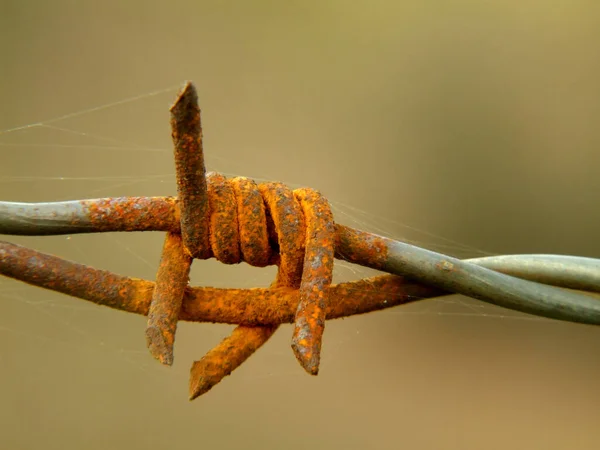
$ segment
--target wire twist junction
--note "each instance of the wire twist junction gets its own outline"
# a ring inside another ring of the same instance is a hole
[[[322,337],[325,324],[327,293],[332,280],[335,233],[332,214],[328,202],[317,192],[311,189],[291,190],[281,183],[263,183],[259,185],[245,177],[228,179],[217,173],[205,173],[202,140],[202,131],[196,89],[188,82],[171,108],[171,120],[181,217],[181,236],[167,233],[148,316],[147,341],[151,353],[164,364],[172,364],[174,336],[193,258],[206,259],[213,257],[226,264],[246,263],[260,267],[275,263],[279,270],[272,286],[299,289],[300,297],[296,312],[292,346],[297,359],[307,372],[314,375],[318,374]],[[238,326],[231,335],[192,367],[189,397],[194,398],[209,389],[238,366],[269,339],[278,327],[260,327]]]
[[[589,323],[600,323],[600,301],[498,273],[475,265],[490,266],[494,270],[551,284],[600,292],[600,261],[591,259],[559,257],[543,265],[533,256],[533,265],[539,269],[537,273],[530,272],[532,258],[500,257],[465,262],[335,224],[328,202],[316,191],[307,188],[291,190],[281,183],[257,183],[245,177],[228,179],[218,173],[205,173],[200,115],[195,87],[187,82],[171,109],[171,122],[179,198],[137,198],[85,200],[52,205],[50,211],[36,207],[33,221],[25,218],[30,212],[20,204],[0,203],[0,232],[23,231],[14,234],[48,234],[73,232],[162,230],[167,232],[155,283],[124,277],[63,260],[12,244],[0,241],[0,272],[23,281],[116,308],[148,315],[147,341],[151,354],[164,364],[172,365],[175,334],[178,320],[199,320],[239,324],[233,333],[191,366],[190,400],[205,393],[242,363],[270,338],[281,323],[295,321],[292,346],[297,359],[309,374],[318,374],[322,336],[326,319],[367,312],[454,291],[516,309],[552,317]],[[192,260],[213,258],[227,264],[245,262],[258,267],[276,264],[278,268],[277,276],[270,289],[236,289],[192,288],[188,286]],[[397,276],[387,275],[331,287],[334,256],[381,270],[410,275],[418,280],[434,282],[435,287],[416,284]],[[587,270],[585,279],[579,277],[583,266]],[[489,293],[490,284],[496,284],[498,288]],[[516,301],[520,295],[528,301]],[[63,208],[61,218],[57,208]]]

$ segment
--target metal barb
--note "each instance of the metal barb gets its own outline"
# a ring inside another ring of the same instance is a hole
[[[148,322],[146,333],[148,347],[152,355],[162,363],[166,365],[173,365],[173,348],[177,323],[179,317],[185,291],[188,284],[192,258],[185,253],[181,235],[172,233],[167,233],[164,244],[161,259],[156,277],[156,284],[148,314]]]
[[[325,320],[370,312],[449,293],[460,293],[507,308],[551,318],[600,325],[600,259],[547,255],[517,255],[461,260],[334,223],[328,201],[319,193],[309,188],[291,190],[281,183],[257,183],[244,177],[229,179],[217,173],[205,173],[200,112],[194,84],[187,82],[170,110],[178,191],[178,197],[151,197],[113,198],[37,204],[0,202],[0,234],[43,235],[123,231],[165,231],[166,236],[155,283],[88,267],[0,240],[0,273],[24,282],[117,309],[148,316],[147,341],[151,354],[163,364],[172,365],[177,320],[238,324],[232,333],[191,367],[189,389],[190,401],[205,393],[243,363],[275,333],[281,323],[295,323],[291,346],[302,367],[310,374],[318,374]],[[220,289],[187,285],[192,260],[213,257],[226,264],[246,263],[259,267],[278,265],[277,277],[269,289]],[[331,285],[334,257],[393,274],[335,285]],[[583,290],[577,292],[557,287]]]
[[[181,212],[181,232],[185,248],[192,257],[202,259],[210,258],[208,223],[208,198],[203,149],[200,111],[196,89],[191,82],[187,82],[171,108],[171,123],[178,193],[178,199]]]

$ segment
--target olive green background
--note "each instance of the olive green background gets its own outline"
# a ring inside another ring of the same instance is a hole
[[[0,135],[0,200],[43,201],[110,196],[175,194],[168,110],[180,84],[189,78],[197,84],[202,109],[207,163],[211,170],[319,188],[333,203],[337,221],[460,256],[518,253],[553,253],[600,257],[598,195],[600,191],[600,10],[594,1],[369,1],[282,2],[256,1],[132,2],[4,1],[0,3],[0,130],[45,123]],[[0,447],[8,449],[258,448],[263,449],[594,449],[600,439],[600,332],[596,328],[528,317],[459,297],[430,301],[327,324],[320,375],[312,379],[301,370],[290,349],[291,327],[283,327],[265,347],[210,393],[191,403],[187,401],[188,368],[232,329],[227,326],[183,323],[179,325],[174,366],[166,369],[151,359],[145,347],[144,319],[0,278]],[[88,264],[137,277],[154,278],[162,243],[161,233],[5,239]],[[194,263],[192,284],[240,287],[267,286],[275,272],[207,261]],[[336,279],[366,277],[370,272],[339,264]],[[137,96],[141,98],[95,111],[89,109]],[[82,114],[50,122],[72,112]]]

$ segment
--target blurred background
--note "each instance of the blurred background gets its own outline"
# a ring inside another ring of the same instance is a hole
[[[45,201],[131,195],[172,195],[176,194],[168,111],[180,85],[188,79],[197,83],[203,115],[206,158],[209,170],[319,189],[330,199],[338,222],[462,257],[517,253],[550,253],[600,257],[599,225],[600,13],[598,3],[584,0],[478,2],[474,1],[176,2],[4,1],[0,8],[0,200]],[[230,332],[230,326],[180,323],[173,368],[163,368],[151,358],[145,346],[145,319],[0,278],[0,447],[10,449],[160,449],[164,448],[357,449],[598,449],[600,331],[596,328],[530,317],[457,296],[425,301],[368,315],[327,323],[320,376],[312,379],[301,370],[290,349],[291,326],[284,327],[255,356],[205,396],[188,403],[187,386],[190,365]],[[154,279],[163,240],[162,233],[115,234],[5,239],[121,274]],[[192,274],[192,284],[239,287],[268,286],[275,270],[196,261]],[[357,279],[373,272],[339,263],[335,279]]]

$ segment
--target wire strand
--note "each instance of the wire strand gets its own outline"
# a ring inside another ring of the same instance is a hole
[[[335,227],[339,237],[335,255],[350,262],[394,274],[408,276],[422,283],[430,284],[444,290],[459,293],[510,309],[551,318],[591,324],[600,324],[600,302],[577,293],[553,289],[550,285],[600,293],[600,259],[555,255],[520,255],[477,258],[464,261],[412,245],[339,225]],[[179,223],[176,219],[176,200],[168,197],[137,197],[37,203],[0,202],[0,233],[18,235],[56,235],[118,231],[178,231]],[[374,257],[374,249],[378,246],[385,248],[385,257]],[[525,282],[514,277],[530,280]]]
[[[551,285],[600,292],[600,260],[544,255],[480,258],[466,261],[334,223],[329,202],[318,192],[308,188],[292,190],[280,183],[258,183],[243,177],[229,179],[218,173],[205,173],[203,139],[197,93],[193,84],[187,81],[170,110],[178,195],[174,197],[122,197],[50,203],[0,202],[0,234],[45,235],[126,231],[162,231],[167,233],[155,282],[124,277],[5,242],[0,242],[0,273],[35,285],[119,309],[147,315],[146,341],[151,354],[163,364],[172,365],[176,327],[179,320],[201,319],[239,324],[234,332],[193,365],[190,374],[190,400],[208,391],[247,359],[273,335],[279,324],[293,318],[294,330],[291,346],[301,366],[312,376],[318,373],[325,320],[376,310],[450,292],[462,294],[504,307],[549,318],[600,325],[600,302],[594,297]],[[278,265],[277,276],[270,289],[222,290],[188,287],[192,260],[213,258],[225,264],[247,263],[259,267]],[[331,286],[334,257],[393,274]]]

